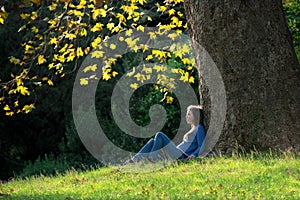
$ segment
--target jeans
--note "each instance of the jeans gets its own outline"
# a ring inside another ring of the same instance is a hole
[[[177,148],[175,144],[163,133],[162,132],[158,132],[155,136],[155,138],[148,141],[146,145],[142,147],[142,148],[133,158],[134,161],[139,161],[143,158],[147,158],[152,161],[158,160],[162,154],[165,154],[168,158],[175,159],[180,159],[185,157],[181,150]]]

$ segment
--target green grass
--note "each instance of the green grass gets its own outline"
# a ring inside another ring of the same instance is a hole
[[[239,156],[208,158],[186,162],[175,163],[156,171],[149,173],[134,173],[124,172],[123,168],[113,167],[100,168],[84,172],[69,171],[64,174],[49,177],[45,176],[31,177],[21,180],[16,179],[0,184],[0,199],[252,199],[300,199],[300,158],[296,154],[268,155],[256,155],[252,154],[244,157]],[[129,165],[128,168],[138,168],[142,166],[133,166]]]

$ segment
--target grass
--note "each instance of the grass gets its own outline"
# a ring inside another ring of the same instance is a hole
[[[185,162],[175,163],[156,171],[149,173],[130,173],[125,171],[118,167],[108,167],[96,169],[84,172],[80,172],[73,170],[54,176],[42,176],[29,177],[25,179],[16,179],[0,184],[0,199],[252,199],[300,199],[300,158],[297,154],[267,155],[252,154],[244,156],[219,157],[207,158]],[[138,168],[142,166],[129,165],[130,168]]]

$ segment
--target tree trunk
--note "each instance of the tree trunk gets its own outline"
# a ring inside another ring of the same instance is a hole
[[[188,22],[198,69],[200,76],[204,75],[200,73],[211,66],[201,62],[201,51],[195,48],[197,43],[204,47],[218,67],[224,82],[227,100],[227,113],[221,136],[220,136],[214,150],[229,154],[238,144],[248,149],[255,147],[260,150],[269,149],[283,150],[292,149],[299,150],[300,140],[300,78],[299,73],[300,67],[293,46],[290,33],[287,27],[283,11],[281,0],[207,0],[186,0],[184,4]],[[211,105],[215,103],[209,94],[209,87],[204,83],[200,87],[202,100],[205,112],[209,113]]]

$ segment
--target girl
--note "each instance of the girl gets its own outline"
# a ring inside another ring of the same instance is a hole
[[[203,125],[203,110],[198,106],[191,105],[187,108],[186,119],[187,123],[191,125],[191,129],[184,135],[183,140],[177,147],[164,133],[160,132],[156,134],[154,139],[150,139],[147,143],[133,158],[126,161],[125,164],[138,162],[144,158],[149,159],[147,160],[153,161],[158,160],[162,152],[164,152],[164,154],[172,159],[190,159],[198,156],[201,151],[202,151],[203,147],[203,143],[205,136],[205,129]]]

